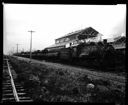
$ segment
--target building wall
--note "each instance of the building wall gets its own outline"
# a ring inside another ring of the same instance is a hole
[[[102,37],[103,35],[99,33],[97,35],[97,37],[96,37],[85,39],[87,43],[88,42],[97,42],[102,41]]]
[[[84,30],[78,31],[74,33],[72,33],[69,35],[56,39],[55,42],[56,45],[65,44],[67,48],[68,47],[77,45],[81,42],[95,42],[102,41],[102,34],[101,34],[97,31],[91,27],[85,29]],[[82,36],[86,35],[84,36],[88,35],[93,36],[93,37],[87,39],[83,39],[83,37],[80,41],[78,38],[78,35],[84,35]],[[95,35],[97,37],[94,37]]]
[[[60,43],[67,42],[75,40],[77,40],[77,35],[70,35],[72,36],[63,37],[65,38],[56,39],[55,42],[56,44]]]
[[[88,42],[98,42],[98,41],[102,41],[102,34],[99,33],[97,34],[97,37],[89,38],[88,39],[84,39],[84,40],[78,40],[78,38],[77,37],[78,35],[72,35],[72,36],[68,36],[64,38],[61,38],[56,40],[55,44],[65,43],[66,47],[74,46],[79,44],[79,42],[87,42],[88,43]],[[57,41],[59,42],[57,43]],[[58,40],[59,40],[59,41]]]

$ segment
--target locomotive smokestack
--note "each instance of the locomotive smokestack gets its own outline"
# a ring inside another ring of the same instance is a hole
[[[106,46],[107,43],[107,39],[104,39],[103,42]]]

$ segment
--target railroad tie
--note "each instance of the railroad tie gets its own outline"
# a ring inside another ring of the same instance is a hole
[[[13,68],[9,62],[8,59],[4,59],[5,63],[4,61],[3,70],[3,71],[7,71],[2,73],[5,75],[3,75],[4,79],[2,85],[3,85],[2,88],[3,92],[2,90],[2,98],[1,102],[31,102],[33,101],[30,97],[29,98],[25,92],[25,90],[20,84],[16,83],[13,82],[15,82],[14,79],[13,75],[14,73],[12,69],[10,68]]]

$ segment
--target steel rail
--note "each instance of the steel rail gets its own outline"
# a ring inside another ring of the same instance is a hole
[[[16,101],[17,102],[19,102],[20,101],[18,95],[17,91],[16,90],[16,89],[13,78],[11,72],[10,67],[8,61],[8,59],[6,59],[7,61],[7,63],[9,74],[11,81],[12,88],[13,90],[13,94]]]

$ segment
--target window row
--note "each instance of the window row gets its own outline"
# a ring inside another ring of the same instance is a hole
[[[65,42],[71,40],[68,38],[62,38],[64,39],[60,39],[56,40],[56,43],[60,43]]]
[[[64,38],[56,40],[56,43],[60,43],[70,41],[68,40],[73,40],[77,39],[77,36],[76,35],[72,35],[72,36],[67,37],[69,38]]]

